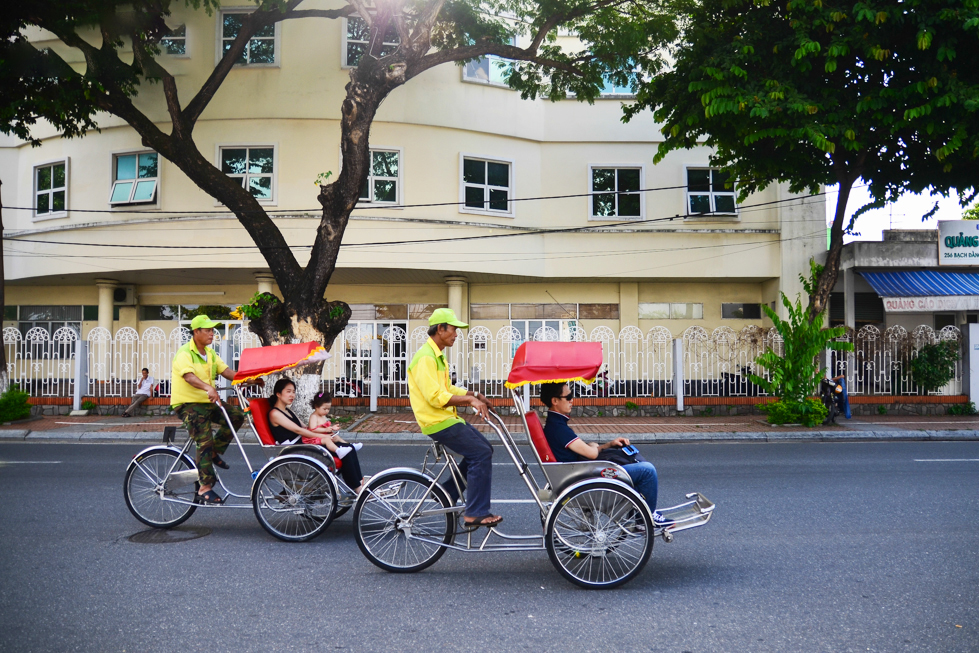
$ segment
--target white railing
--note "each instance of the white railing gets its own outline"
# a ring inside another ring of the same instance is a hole
[[[748,379],[750,372],[764,377],[767,373],[753,361],[769,347],[781,354],[782,342],[776,331],[751,325],[737,332],[726,326],[709,331],[695,325],[676,335],[660,325],[644,333],[636,327],[625,327],[618,333],[602,325],[588,333],[577,327],[569,330],[566,339],[602,343],[605,363],[595,384],[577,386],[579,396],[606,397],[675,397],[673,341],[682,341],[684,396],[760,396],[766,394]],[[923,325],[910,332],[898,325],[883,331],[869,325],[842,338],[855,344],[855,352],[831,352],[830,373],[846,375],[850,392],[856,395],[918,395],[908,367],[922,346],[942,341],[962,341],[959,329],[947,326],[939,332]],[[180,326],[168,334],[154,326],[141,334],[126,326],[113,335],[99,327],[88,333],[88,380],[84,395],[99,397],[129,396],[142,367],[160,382],[159,396],[168,396],[171,363],[176,350],[190,339],[189,329]],[[50,335],[42,328],[33,328],[23,336],[15,327],[3,329],[9,378],[37,397],[72,396],[78,334],[67,326]],[[455,383],[477,389],[492,397],[506,396],[504,384],[515,352],[522,340],[519,330],[507,325],[494,333],[485,326],[476,326],[460,333],[455,345],[445,352]],[[338,396],[369,396],[372,335],[352,326],[336,338],[331,348],[333,356],[322,365],[321,388]],[[428,340],[427,327],[416,327],[410,334],[398,327],[390,327],[378,336],[381,342],[380,372],[382,397],[407,398],[407,368],[414,353]],[[225,348],[228,362],[236,367],[243,349],[260,346],[259,338],[245,329],[237,329]],[[961,394],[961,363],[957,363],[954,380],[933,395]],[[544,326],[532,335],[535,340],[559,340],[561,333]],[[212,346],[221,351],[220,335]]]

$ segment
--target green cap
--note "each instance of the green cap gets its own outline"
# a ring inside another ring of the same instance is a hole
[[[210,318],[206,315],[199,315],[194,317],[190,324],[191,331],[202,328],[212,328],[220,325],[220,322],[210,320]]]
[[[433,313],[429,319],[429,325],[446,324],[462,328],[467,328],[468,324],[460,321],[453,310],[448,308],[438,308]]]

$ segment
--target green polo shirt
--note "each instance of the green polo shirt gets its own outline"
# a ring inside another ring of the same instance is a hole
[[[171,394],[171,406],[175,407],[185,403],[209,403],[207,392],[191,385],[182,377],[189,372],[194,373],[199,379],[208,384],[214,386],[217,376],[229,368],[211,347],[205,347],[206,358],[200,354],[192,340],[179,349],[174,357],[172,365]]]

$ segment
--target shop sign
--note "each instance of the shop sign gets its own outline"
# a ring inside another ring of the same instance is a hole
[[[979,221],[962,220],[950,221],[939,221],[939,265],[972,266],[979,266]]]
[[[928,296],[926,297],[889,297],[883,298],[885,312],[915,312],[974,311],[979,310],[979,296]]]

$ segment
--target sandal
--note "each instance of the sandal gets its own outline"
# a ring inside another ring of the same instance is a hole
[[[227,470],[231,468],[221,457],[216,454],[212,454],[212,463],[220,468]]]
[[[463,519],[464,532],[469,532],[477,530],[479,527],[484,526],[491,528],[500,524],[503,520],[502,516],[490,514],[472,521],[467,521]]]
[[[220,505],[224,503],[224,500],[212,489],[204,493],[196,495],[199,502],[205,505]]]

